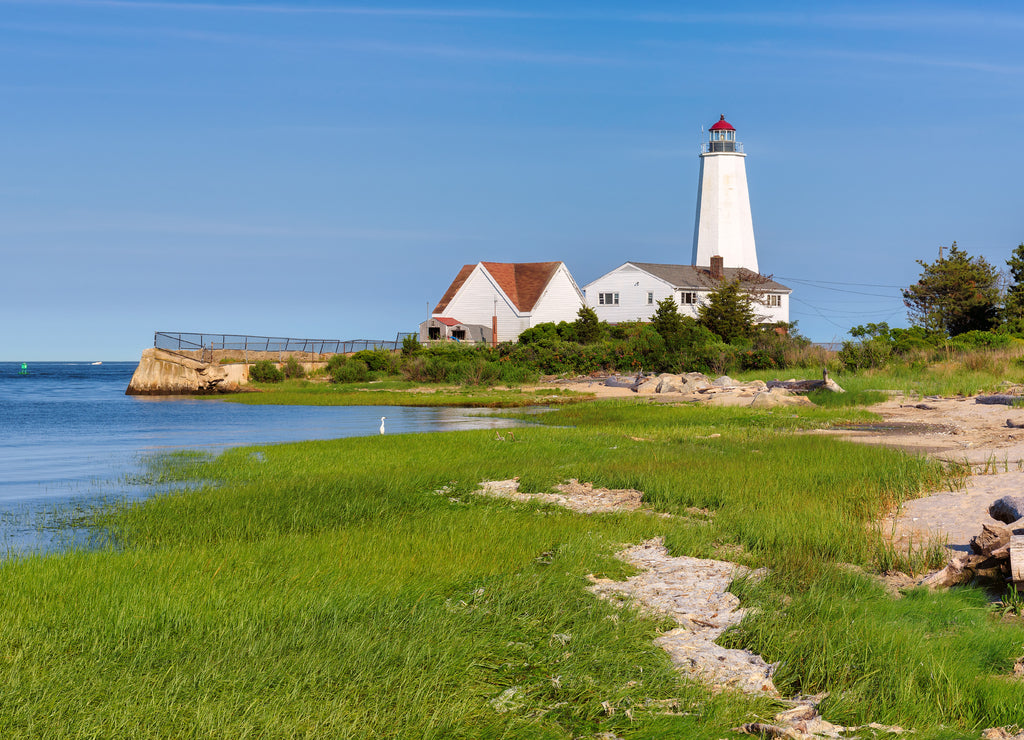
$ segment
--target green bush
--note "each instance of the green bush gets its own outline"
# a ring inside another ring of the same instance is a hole
[[[382,372],[388,374],[394,374],[398,372],[400,361],[398,357],[393,351],[379,349],[377,350],[364,350],[354,353],[351,358],[365,363],[370,371],[375,372]]]
[[[402,353],[403,356],[410,356],[415,354],[423,348],[415,334],[408,334],[403,338]]]
[[[340,367],[336,373],[332,373],[332,380],[337,383],[342,383],[365,382],[369,376],[369,371],[365,362],[355,359],[351,359]]]
[[[249,379],[256,382],[275,383],[284,381],[285,373],[281,370],[272,362],[268,360],[262,360],[253,364],[249,369]]]
[[[536,344],[542,341],[559,341],[559,336],[556,323],[551,322],[544,322],[529,328],[520,333],[517,342],[522,345]]]
[[[957,335],[948,342],[948,348],[956,350],[967,351],[979,349],[1002,349],[1010,346],[1016,341],[1011,336],[1004,334],[974,330]]]
[[[365,361],[339,354],[331,357],[327,365],[327,370],[333,383],[365,382],[369,377],[369,369]]]
[[[305,371],[301,364],[292,356],[290,355],[284,364],[283,371],[286,378],[293,379],[303,378],[305,375]]]

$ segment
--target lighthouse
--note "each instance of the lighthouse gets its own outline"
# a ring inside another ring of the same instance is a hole
[[[708,266],[712,264],[712,257],[721,257],[723,267],[743,267],[755,273],[759,272],[754,237],[742,145],[737,140],[735,128],[722,117],[709,128],[709,140],[701,146],[697,201],[692,260],[692,266]]]

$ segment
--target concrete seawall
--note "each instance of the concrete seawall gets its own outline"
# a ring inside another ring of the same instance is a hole
[[[198,353],[174,352],[153,348],[145,349],[126,391],[126,395],[191,395],[235,392],[249,383],[249,369],[252,363],[266,358],[280,365],[279,353],[248,353],[247,362],[236,362],[221,364],[221,358],[217,357],[207,363],[197,357]],[[315,362],[308,358],[295,356],[306,372],[325,367],[326,363],[321,354]]]

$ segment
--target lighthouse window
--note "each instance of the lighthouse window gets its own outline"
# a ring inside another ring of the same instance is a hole
[[[619,293],[599,293],[599,305],[619,305]]]

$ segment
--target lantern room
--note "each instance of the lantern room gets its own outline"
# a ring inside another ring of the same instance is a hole
[[[724,115],[720,115],[720,120],[711,126],[709,130],[709,141],[707,149],[708,153],[725,152],[737,152],[736,132],[733,126],[726,121]]]

